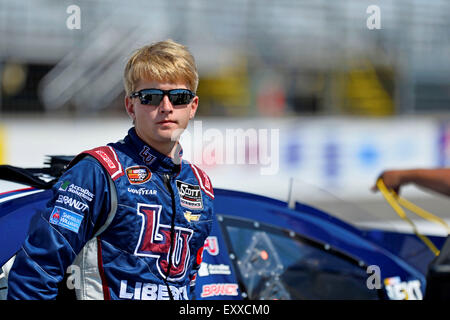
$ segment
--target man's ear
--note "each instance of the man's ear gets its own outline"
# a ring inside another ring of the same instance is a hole
[[[126,94],[124,101],[125,107],[128,114],[133,121],[134,122],[136,117],[135,115],[134,104],[131,98],[127,95]]]
[[[200,97],[196,96],[193,99],[192,103],[191,101],[191,107],[189,120],[193,119],[196,113],[198,106],[199,102],[199,98]]]

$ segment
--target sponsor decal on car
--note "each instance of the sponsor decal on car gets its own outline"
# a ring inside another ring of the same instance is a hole
[[[83,219],[83,216],[71,211],[61,207],[55,206],[50,216],[49,222],[60,227],[67,229],[76,233],[78,233],[79,228]]]
[[[204,245],[204,249],[211,255],[213,256],[217,256],[219,253],[219,249],[218,240],[216,236],[209,236],[205,241]]]
[[[210,264],[203,262],[202,261],[200,268],[198,272],[198,274],[200,277],[212,275],[230,275],[231,273],[231,269],[229,265],[223,264],[215,265],[217,264]]]
[[[423,298],[422,292],[420,288],[421,284],[419,280],[401,281],[400,277],[396,276],[398,277],[393,277],[384,279],[385,288],[389,299],[394,300],[422,300]]]
[[[203,285],[202,287],[202,291],[201,296],[203,298],[207,297],[220,296],[237,296],[238,294],[238,286],[237,284],[229,283],[214,283],[212,284]]]
[[[203,203],[201,191],[200,187],[197,185],[193,185],[177,180],[176,184],[180,197],[180,202],[182,206],[191,209],[203,209]]]
[[[128,167],[126,170],[127,177],[130,183],[133,184],[142,184],[150,180],[152,175],[151,171],[146,167],[144,166],[131,166],[133,167]]]

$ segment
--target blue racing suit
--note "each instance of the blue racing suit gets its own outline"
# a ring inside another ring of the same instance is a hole
[[[8,299],[55,299],[65,274],[71,274],[67,286],[75,289],[77,299],[189,299],[193,282],[200,264],[203,245],[212,228],[214,193],[209,178],[201,169],[180,158],[179,162],[163,155],[141,140],[132,127],[122,141],[83,152],[72,161],[69,167],[53,187],[53,196],[44,210],[34,215],[27,238],[17,254],[8,279]]]

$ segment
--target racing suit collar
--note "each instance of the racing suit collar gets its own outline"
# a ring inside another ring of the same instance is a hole
[[[128,131],[128,135],[124,139],[125,143],[130,144],[134,149],[136,156],[146,165],[151,169],[149,170],[165,173],[179,173],[181,168],[181,164],[183,151],[180,144],[178,145],[180,149],[178,154],[180,158],[174,159],[162,154],[152,147],[146,143],[138,136],[134,127],[133,127]]]

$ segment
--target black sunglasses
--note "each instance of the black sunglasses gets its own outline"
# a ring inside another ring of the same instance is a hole
[[[131,93],[130,98],[138,97],[142,103],[140,104],[158,106],[162,101],[164,96],[167,95],[172,105],[182,105],[190,103],[195,96],[195,93],[187,89],[178,89],[166,90],[156,89],[150,88],[152,89],[143,89],[139,91]]]

